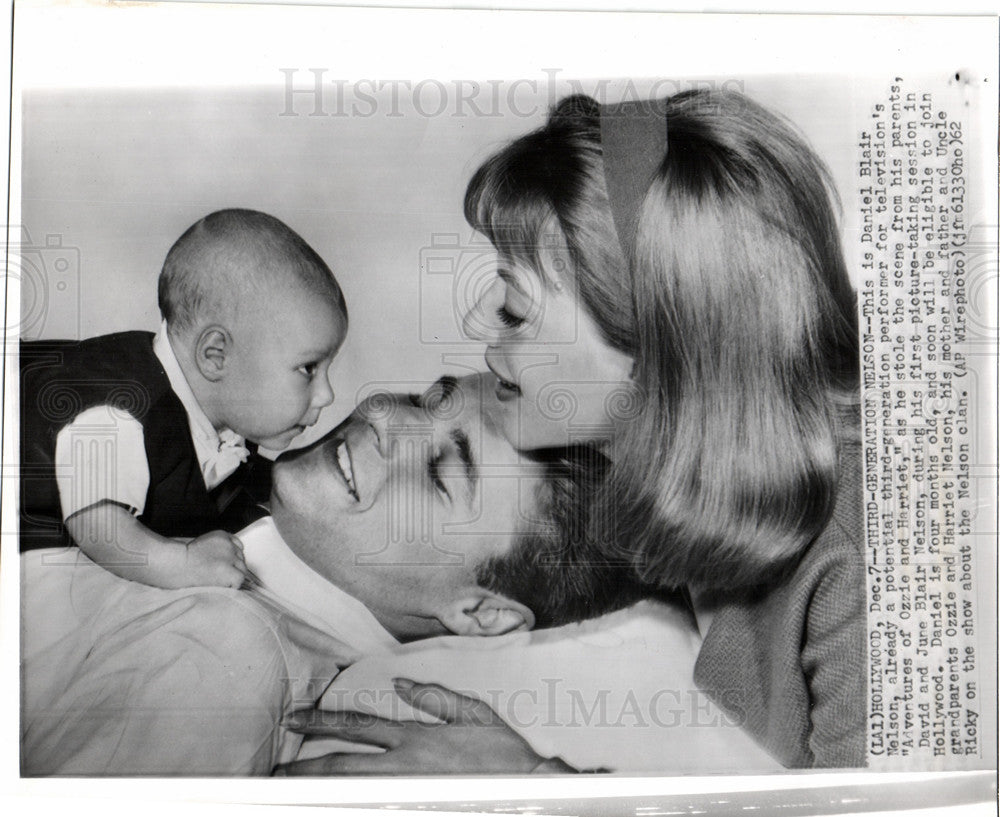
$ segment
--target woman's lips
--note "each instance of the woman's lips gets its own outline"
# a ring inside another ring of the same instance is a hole
[[[512,383],[498,377],[496,393],[497,399],[502,402],[506,402],[517,399],[521,393],[519,387]]]
[[[497,379],[496,397],[502,402],[506,402],[515,399],[520,396],[521,391],[517,384],[503,377],[497,371],[487,359],[487,366]]]

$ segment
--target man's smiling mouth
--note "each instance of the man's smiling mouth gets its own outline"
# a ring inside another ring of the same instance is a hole
[[[335,445],[333,462],[344,481],[349,492],[356,502],[360,500],[354,478],[352,462],[346,440],[341,440]]]

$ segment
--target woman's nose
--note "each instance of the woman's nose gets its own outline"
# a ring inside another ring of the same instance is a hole
[[[505,283],[497,277],[482,294],[463,319],[462,332],[470,339],[491,343],[495,341],[501,328],[498,312],[503,305],[505,296]]]

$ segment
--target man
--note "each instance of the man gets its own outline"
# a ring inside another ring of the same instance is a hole
[[[445,633],[486,636],[559,623],[625,606],[644,594],[625,568],[602,558],[574,533],[584,508],[587,477],[594,464],[576,459],[532,463],[514,452],[491,422],[492,384],[480,377],[443,378],[422,396],[376,396],[318,444],[278,459],[274,469],[270,518],[247,530],[247,564],[265,586],[237,592],[220,588],[157,589],[124,581],[98,568],[77,552],[39,551],[22,556],[23,639],[22,764],[24,774],[154,774],[209,775],[265,773],[294,758],[299,739],[279,726],[283,716],[315,701],[338,671],[369,650],[388,649],[397,641]]]

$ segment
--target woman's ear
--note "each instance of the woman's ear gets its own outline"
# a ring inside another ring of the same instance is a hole
[[[557,217],[551,214],[543,223],[538,238],[539,245],[536,251],[536,257],[541,265],[543,277],[555,291],[561,292],[575,280],[575,274],[569,249]]]
[[[211,382],[216,382],[222,379],[225,373],[227,361],[232,345],[232,339],[227,329],[219,325],[211,325],[203,329],[198,336],[195,348],[195,361],[199,371],[203,377]]]
[[[484,591],[451,602],[439,616],[441,623],[451,632],[457,635],[486,636],[495,636],[517,631],[526,631],[534,628],[535,618],[531,610],[522,604],[506,597]]]

